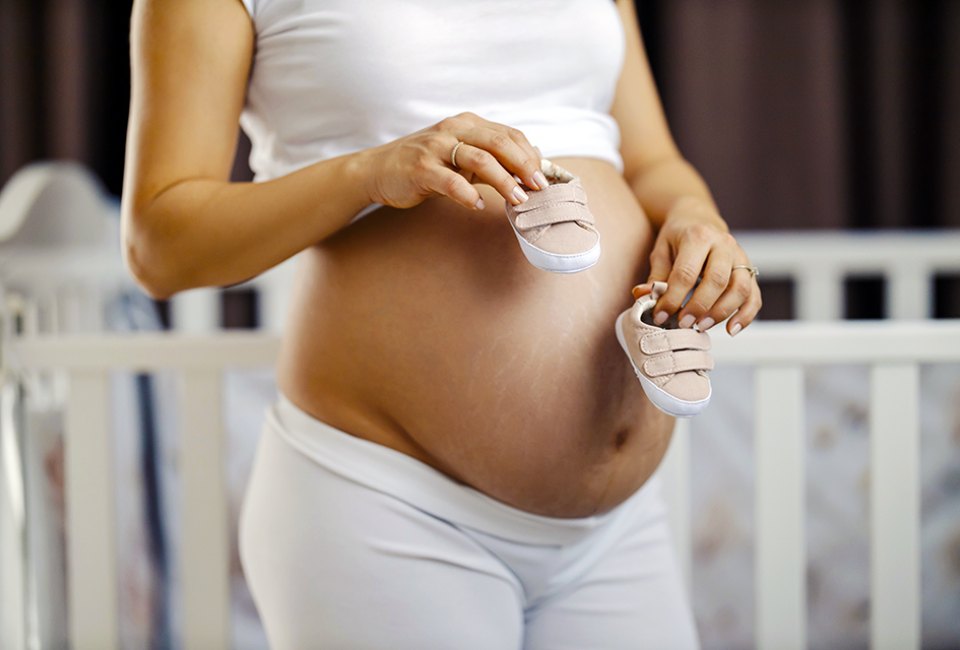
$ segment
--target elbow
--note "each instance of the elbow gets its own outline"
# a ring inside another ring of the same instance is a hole
[[[155,300],[167,300],[178,292],[188,288],[183,270],[170,261],[178,258],[170,249],[170,243],[145,224],[149,221],[144,217],[136,218],[130,214],[126,214],[123,225],[121,241],[122,255],[124,263],[137,285],[150,297]]]
[[[125,265],[139,288],[151,298],[159,301],[166,300],[173,296],[177,291],[173,284],[163,272],[154,265],[145,262],[143,258],[148,257],[142,250],[126,240],[123,245],[123,257]]]

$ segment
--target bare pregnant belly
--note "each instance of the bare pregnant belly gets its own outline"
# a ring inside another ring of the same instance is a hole
[[[293,307],[278,370],[279,387],[299,407],[335,427],[417,457],[454,478],[515,507],[548,516],[579,517],[602,512],[624,500],[648,479],[665,452],[673,422],[650,405],[614,335],[614,319],[631,302],[630,287],[645,279],[652,234],[647,219],[620,174],[608,163],[587,159],[556,160],[582,178],[601,236],[602,256],[595,268],[567,276],[538,270],[527,262],[505,217],[502,200],[488,186],[480,186],[487,207],[484,213],[469,212],[444,199],[432,200],[407,211],[382,208],[306,252],[300,268]]]

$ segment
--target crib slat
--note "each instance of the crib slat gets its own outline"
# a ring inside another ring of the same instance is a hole
[[[920,265],[900,263],[886,278],[886,297],[889,308],[889,317],[896,319],[922,320],[932,317],[932,294],[928,269]]]
[[[796,287],[797,299],[796,316],[799,320],[808,321],[814,320],[823,321],[839,320],[843,314],[843,299],[842,286],[843,278],[840,271],[823,265],[819,265],[798,270],[796,277]]]
[[[915,364],[883,364],[872,367],[871,381],[871,647],[880,650],[907,650],[920,648],[920,566],[919,536],[920,522],[919,427],[919,371]]]
[[[19,431],[15,413],[17,405],[23,394],[23,387],[19,384],[5,379],[0,372],[0,605],[0,647],[18,650],[26,647],[26,596],[27,571],[23,561],[25,550],[24,519],[25,509],[22,471],[19,461],[21,441],[25,432]],[[4,296],[0,286],[0,300]]]
[[[296,281],[295,271],[300,256],[295,256],[258,277],[254,282],[259,291],[258,303],[260,327],[266,331],[278,333],[283,331],[283,327],[292,297],[292,291]]]
[[[692,593],[691,575],[692,545],[690,502],[690,421],[685,419],[677,419],[669,449],[661,465],[659,473],[661,477],[663,494],[668,508],[668,514],[675,550],[681,571],[683,575],[688,594]]]
[[[771,650],[801,649],[806,647],[806,621],[804,503],[804,450],[803,375],[800,367],[758,367],[755,380],[757,409],[755,439],[756,484],[755,489],[755,518],[757,530],[755,580],[756,624],[756,647]]]
[[[173,328],[177,332],[200,333],[206,333],[216,331],[220,325],[220,311],[219,290],[212,288],[200,288],[177,293],[171,300],[171,305]]]
[[[181,557],[181,571],[183,591],[184,647],[190,650],[226,649],[229,645],[229,554],[228,515],[224,468],[224,434],[222,425],[221,378],[219,371],[191,369],[183,373],[181,387],[182,418],[181,422],[180,457],[183,493],[183,549]]]
[[[67,540],[69,630],[73,648],[80,650],[111,650],[119,647],[117,571],[114,562],[116,555],[115,543],[116,525],[113,485],[113,448],[108,417],[108,375],[101,370],[71,370],[69,374],[69,387],[65,416],[65,472]]]

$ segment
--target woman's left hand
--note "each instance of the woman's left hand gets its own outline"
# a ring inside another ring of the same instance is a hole
[[[714,208],[708,202],[692,197],[679,199],[668,213],[660,229],[650,257],[650,273],[648,282],[638,287],[637,295],[649,292],[654,281],[666,281],[669,289],[659,300],[654,310],[654,323],[661,324],[676,312],[681,327],[690,329],[695,323],[702,332],[730,317],[726,327],[729,334],[734,336],[754,320],[762,304],[760,288],[753,274],[747,269],[734,269],[735,266],[751,266],[749,259]],[[695,288],[693,295],[681,309],[684,298]]]

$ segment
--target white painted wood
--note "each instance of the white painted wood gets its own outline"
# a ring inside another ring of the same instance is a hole
[[[903,361],[922,363],[960,362],[960,321],[945,320],[920,322],[773,323],[756,323],[733,339],[721,332],[712,335],[714,357],[720,364],[798,364],[881,363]],[[26,366],[38,368],[194,368],[263,367],[272,365],[279,352],[280,340],[274,335],[245,332],[225,332],[214,336],[195,336],[139,333],[83,336],[33,336],[14,339],[10,344],[10,353]]]
[[[805,515],[803,375],[800,367],[759,367],[755,379],[757,408],[755,442],[756,483],[755,487],[756,555],[756,646],[762,650],[789,650],[806,648],[806,594],[805,583],[806,563],[804,521]]]
[[[277,333],[282,331],[290,296],[288,290],[275,280],[258,284],[258,316],[260,328],[267,331]]]
[[[691,464],[690,443],[690,421],[686,419],[677,419],[669,449],[659,469],[664,499],[668,508],[668,516],[676,555],[686,585],[687,593],[691,594],[692,582],[691,568],[692,562],[691,492],[690,473]]]
[[[796,315],[799,320],[810,321],[826,321],[839,320],[843,315],[843,271],[830,265],[822,264],[815,266],[807,266],[794,272],[796,285]]]
[[[181,583],[183,587],[183,637],[186,650],[225,650],[229,644],[229,552],[228,509],[225,479],[224,433],[222,420],[221,377],[219,371],[190,369],[183,374],[181,388],[180,464],[183,486],[183,544],[181,554]]]
[[[201,288],[177,293],[170,301],[172,327],[176,332],[195,334],[201,334],[214,332],[220,329],[220,300],[219,289],[213,288]]]
[[[1,262],[0,271],[8,285],[33,290],[39,288],[46,291],[58,289],[68,282],[82,281],[99,284],[120,280],[129,285],[134,284],[119,255],[106,254],[103,249],[90,246],[76,246],[61,249],[34,245],[25,245],[4,249],[0,255]]]
[[[919,320],[929,318],[933,315],[931,271],[924,265],[913,263],[898,263],[886,276],[886,300],[888,308],[887,316],[894,319],[905,320]],[[960,248],[957,255],[960,259]]]
[[[960,361],[960,320],[936,321],[854,321],[827,323],[763,322],[754,324],[732,339],[723,332],[711,332],[712,352],[718,364],[800,364],[804,365],[854,363],[880,363],[904,361],[922,363],[943,363]]]
[[[761,271],[761,277],[776,277],[791,276],[805,268],[817,268],[825,265],[853,274],[883,274],[889,271],[891,261],[910,263],[921,263],[934,272],[960,270],[960,230],[928,232],[914,231],[852,232],[837,231],[771,232],[735,232],[738,241]]]
[[[108,416],[108,386],[106,373],[101,370],[81,369],[69,372],[69,387],[65,417],[65,462],[69,628],[72,647],[77,650],[112,650],[119,647],[117,570],[115,564],[116,515],[114,501],[113,447]]]
[[[920,648],[920,551],[919,540],[920,518],[919,429],[919,370],[914,363],[874,365],[871,374],[871,510],[871,647],[877,650],[911,650]]]
[[[111,333],[107,335],[43,336],[18,338],[10,343],[11,354],[16,356],[20,364],[30,367],[47,369],[62,368],[161,369],[265,367],[272,366],[278,355],[280,342],[276,336],[249,332],[232,331],[208,336],[148,333]]]
[[[26,542],[24,512],[23,476],[20,463],[20,448],[15,411],[19,388],[14,382],[6,381],[0,369],[0,647],[16,650],[26,650],[25,614],[26,577],[25,572]]]

